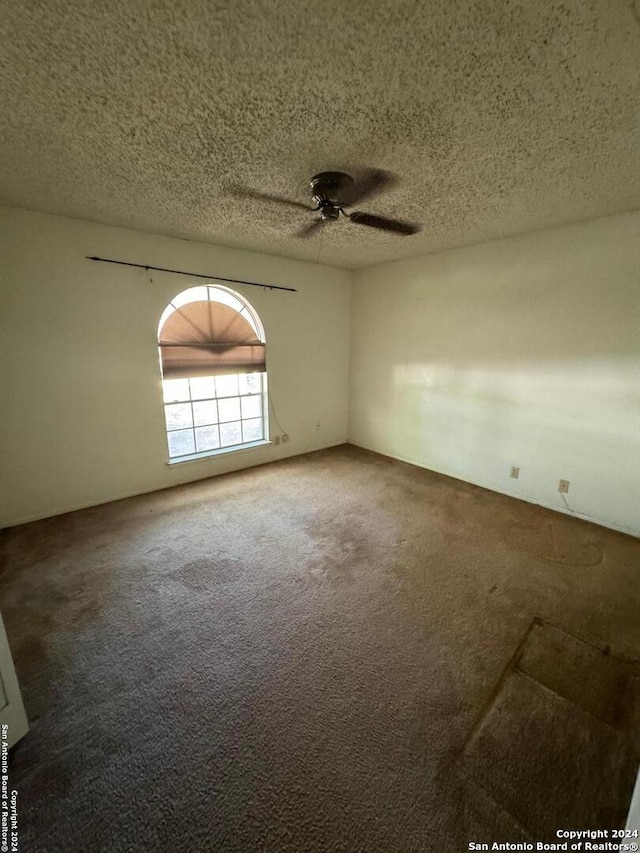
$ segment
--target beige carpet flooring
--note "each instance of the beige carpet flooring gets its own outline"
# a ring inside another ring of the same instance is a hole
[[[557,828],[614,828],[623,824],[639,759],[640,541],[346,445],[271,465],[14,528],[3,532],[0,601],[33,729],[11,755],[12,784],[18,788],[23,851],[267,851],[464,852],[470,842],[552,840]]]

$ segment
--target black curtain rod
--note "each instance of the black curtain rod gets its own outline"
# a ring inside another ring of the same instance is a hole
[[[84,256],[89,260],[133,267],[149,270],[160,271],[174,274],[200,278],[211,280],[214,279],[221,281],[229,282],[264,288],[264,289],[277,290],[292,292],[297,292],[298,289],[268,284],[264,284],[210,275],[206,275],[165,268],[154,266],[103,258],[95,256]]]

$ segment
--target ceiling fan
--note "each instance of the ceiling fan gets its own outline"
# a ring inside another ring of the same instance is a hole
[[[344,210],[392,186],[395,182],[394,176],[387,171],[372,169],[365,172],[357,182],[347,173],[331,171],[322,172],[313,176],[310,182],[311,200],[314,207],[282,197],[237,187],[232,188],[231,192],[236,196],[283,204],[310,212],[320,214],[301,229],[294,235],[301,238],[311,237],[327,223],[343,217],[357,224],[405,236],[417,233],[421,229],[417,225],[383,217],[356,210],[349,212]]]

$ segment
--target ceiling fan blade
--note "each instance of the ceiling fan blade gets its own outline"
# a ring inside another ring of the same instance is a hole
[[[392,173],[385,170],[377,169],[365,169],[357,175],[355,182],[352,187],[346,187],[341,194],[340,199],[341,204],[345,206],[352,206],[357,203],[370,198],[386,190],[390,189],[397,184],[397,179]]]
[[[359,211],[355,211],[347,216],[355,223],[402,235],[411,235],[416,233],[420,230],[420,226],[415,225],[377,216]]]
[[[307,238],[311,236],[317,232],[322,229],[325,224],[324,220],[320,218],[314,220],[295,233],[295,236],[299,238]]]
[[[264,201],[282,204],[307,211],[315,209],[307,205],[287,198],[272,194],[261,193],[247,188],[236,186],[228,188],[228,193],[234,197],[260,201]]]

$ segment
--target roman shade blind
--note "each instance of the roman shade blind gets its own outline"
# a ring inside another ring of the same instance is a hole
[[[260,340],[249,320],[234,308],[220,302],[201,300],[187,303],[170,314],[163,325],[159,337],[163,378],[167,379],[226,374],[265,372],[266,368],[265,344]]]

